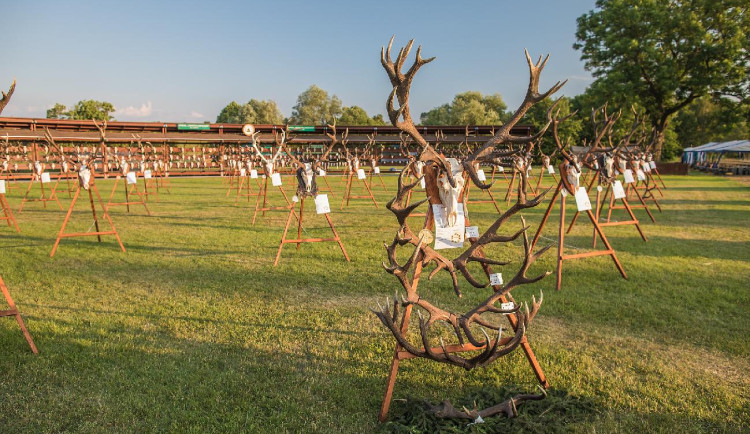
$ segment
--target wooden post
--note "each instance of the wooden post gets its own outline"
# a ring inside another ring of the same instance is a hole
[[[0,277],[0,289],[2,292],[10,309],[6,310],[0,310],[0,317],[14,316],[23,334],[33,353],[37,355],[38,350],[26,327],[21,315],[12,298],[1,276]]]

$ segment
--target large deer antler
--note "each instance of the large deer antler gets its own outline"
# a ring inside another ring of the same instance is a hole
[[[9,89],[7,93],[6,92],[2,92],[2,98],[0,98],[0,115],[7,104],[8,104],[15,90],[16,85],[16,81],[15,78]]]

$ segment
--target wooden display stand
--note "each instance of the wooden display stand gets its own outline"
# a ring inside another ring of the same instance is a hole
[[[496,202],[494,195],[489,188],[487,189],[480,189],[480,193],[483,193],[489,196],[489,199],[481,199],[473,200],[469,199],[470,197],[470,192],[473,184],[470,180],[466,180],[464,188],[462,194],[466,199],[466,204],[475,204],[492,203],[498,213],[502,213],[501,212]]]
[[[556,288],[559,292],[561,288],[561,281],[563,262],[567,260],[571,260],[606,255],[610,256],[619,272],[627,280],[627,276],[616,255],[615,251],[609,242],[596,218],[591,210],[585,211],[596,232],[604,244],[607,250],[599,250],[573,254],[564,254],[565,220],[566,194],[562,194],[563,185],[561,176],[561,180],[558,184],[531,244],[532,251],[535,246],[544,228],[558,197],[560,198],[560,218],[558,240],[556,275]]]
[[[252,179],[249,173],[246,173],[245,176],[240,176],[240,181],[237,187],[237,192],[234,205],[237,206],[241,197],[246,197],[249,204],[250,202],[250,198],[258,196],[260,193],[260,183],[257,178],[255,178],[257,187],[258,187],[258,192],[253,192],[251,186],[251,181]],[[244,187],[246,191],[242,193]]]
[[[356,181],[362,183],[363,191],[367,194],[353,195],[352,193],[352,189],[354,182],[354,178],[356,174],[356,171],[350,171],[349,175],[348,175],[340,209],[343,210],[345,203],[348,208],[351,199],[363,199],[372,200],[376,209],[379,207],[370,187],[367,182],[367,177],[360,179],[358,175]]]
[[[150,171],[150,177],[146,179],[146,173],[142,172],[144,184],[144,190],[143,195],[147,201],[149,196],[155,196],[157,202],[159,202],[159,187],[157,181],[153,175],[153,171]]]
[[[517,171],[514,170],[508,186],[504,200],[509,207],[511,199],[517,192],[520,187],[516,185],[522,183],[522,177],[518,175]],[[534,195],[538,194],[538,188],[532,185],[532,182],[527,183],[531,189],[531,191]]]
[[[3,211],[3,215],[0,219],[7,221],[9,227],[13,228],[15,226],[17,233],[20,233],[20,229],[14,216],[12,210],[8,204],[6,196],[4,192],[0,192],[0,205]]]
[[[384,396],[378,418],[381,423],[386,420],[392,399],[396,379],[398,372],[400,361],[415,358],[412,354],[406,351],[397,342],[391,363]],[[545,389],[549,388],[549,383],[529,343],[526,334],[521,339],[520,345],[540,385]],[[481,350],[485,347],[477,347],[467,342],[462,345],[458,344],[446,345],[444,349],[451,353],[457,353]],[[401,333],[405,335],[409,326],[413,305],[409,303],[404,309],[401,321]],[[413,286],[417,288],[423,270],[422,265],[423,255],[421,251],[414,262],[415,264]],[[508,320],[514,332],[517,330],[518,322],[515,314],[504,315]],[[431,206],[426,215],[426,228],[434,229]],[[432,352],[439,354],[445,352],[442,346],[430,348]],[[500,345],[504,345],[511,341],[512,337],[500,338]],[[499,299],[503,303],[509,302],[507,297],[503,296]],[[484,271],[488,278],[491,270],[485,266]],[[497,339],[492,339],[488,345],[493,347]],[[494,291],[501,290],[501,285],[493,286]],[[465,224],[469,224],[468,217]]]
[[[387,192],[388,191],[385,185],[379,169],[376,173],[374,168],[371,168],[368,175],[369,179],[369,185],[372,190],[374,180],[374,176],[372,175],[377,175],[378,178],[383,189],[383,191]]]
[[[117,206],[126,206],[127,212],[130,212],[130,205],[143,205],[148,215],[152,216],[138,188],[137,179],[135,183],[131,185],[134,187],[129,187],[126,179],[123,181],[125,198],[125,202],[112,202],[115,193],[118,185],[122,177],[121,175],[117,175],[109,198],[106,207],[107,211],[110,207]],[[131,199],[132,191],[134,189],[139,200],[135,201]]]
[[[38,351],[27,329],[19,311],[14,302],[1,276],[0,277],[0,289],[2,292],[10,309],[6,310],[0,310],[0,317],[7,317],[14,316],[21,330],[33,353],[37,355]]]
[[[50,255],[50,257],[53,257],[59,245],[62,238],[66,238],[90,236],[97,236],[98,242],[102,241],[101,235],[115,235],[121,249],[125,252],[125,248],[108,213],[108,207],[104,204],[93,180],[94,176],[92,172],[92,177],[88,192],[96,232],[65,233],[65,229],[72,214],[73,210],[81,191],[80,184],[75,193]],[[94,192],[98,202],[103,211],[103,215],[111,227],[110,231],[101,231],[94,201]]]
[[[56,194],[56,183],[50,189],[49,197],[45,189],[45,183],[42,179],[42,175],[34,175],[30,181],[27,189],[20,206],[18,213],[20,214],[24,208],[24,204],[28,202],[42,202],[45,209],[47,201],[56,201],[61,211],[64,210]],[[38,181],[41,191],[41,196],[38,198],[29,198],[33,186],[36,180]]]
[[[299,250],[302,243],[329,242],[337,242],[347,262],[350,262],[349,257],[330,217],[330,213],[323,213],[334,236],[333,238],[302,238],[304,208],[305,196],[299,199],[299,216],[295,211],[295,203],[289,207],[289,213],[277,254],[273,265],[276,266],[279,261],[282,249],[285,244],[297,244],[297,250]],[[287,239],[287,235],[293,216],[297,218],[298,224],[298,233],[296,239]]]
[[[547,188],[546,186],[542,186],[542,181],[545,174],[549,174],[553,179],[555,183],[559,182],[556,175],[554,171],[550,174],[547,169],[543,166],[540,169],[538,180],[535,187],[535,191],[537,192],[542,188]]]
[[[268,196],[268,186],[271,176],[266,176],[262,182],[263,183],[262,192],[259,192],[256,199],[256,203],[252,221],[254,226],[259,210],[265,218],[266,211],[279,210],[286,210],[293,205],[292,204],[284,190],[282,185],[277,186],[277,187],[283,196],[287,204],[286,206],[273,206],[269,205]],[[261,197],[263,198],[262,205],[260,201]]]
[[[638,199],[640,203],[634,204],[628,204],[631,209],[641,208],[645,210],[651,221],[655,223],[655,219],[644,199],[637,188],[632,188],[633,183],[628,183],[625,188],[626,198],[630,197],[632,191]],[[618,209],[626,209],[622,206],[615,205],[611,203],[608,209],[607,218],[608,223],[611,219],[611,215],[613,210]]]
[[[73,173],[69,171],[64,173],[61,167],[60,173],[59,171],[56,181],[55,186],[59,185],[60,181],[64,179],[66,182],[66,190],[65,190],[68,194],[68,198],[72,197],[71,192],[72,194],[76,189],[71,187],[70,180],[73,179],[74,185],[77,181],[76,177]]]

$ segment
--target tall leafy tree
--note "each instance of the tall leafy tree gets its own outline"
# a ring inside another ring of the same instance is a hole
[[[675,120],[675,130],[679,141],[684,147],[701,145],[713,141],[724,141],[750,138],[750,122],[748,115],[740,106],[725,99],[716,100],[709,97],[702,97],[678,114]]]
[[[643,107],[654,130],[655,154],[660,157],[671,117],[703,95],[731,95],[736,98],[747,97],[748,64],[750,60],[750,17],[745,0],[597,0],[595,9],[578,18],[575,49],[581,50],[581,58],[601,86],[624,98],[631,98]]]
[[[235,101],[231,101],[227,106],[225,106],[217,117],[216,122],[219,123],[229,123],[238,124],[253,123],[256,117],[256,113],[251,105],[245,104],[240,104]]]
[[[301,125],[318,125],[328,123],[341,116],[342,112],[342,102],[336,95],[330,96],[326,91],[315,85],[311,85],[308,89],[298,96],[297,103],[293,108],[289,123]]]
[[[521,123],[533,125],[537,128],[543,127],[548,121],[548,111],[554,102],[548,98],[534,105],[528,110]],[[564,122],[561,122],[559,128],[559,137],[563,140],[570,138],[573,145],[580,145],[581,143],[579,139],[584,123],[580,116],[574,116]],[[566,97],[560,97],[554,110],[553,114],[559,113],[561,118],[566,116],[575,110],[572,106],[571,99]],[[550,131],[544,134],[537,145],[547,155],[551,154],[556,148],[554,139]]]
[[[51,119],[69,119],[70,117],[68,110],[66,106],[60,103],[56,103],[53,107],[47,110],[46,114],[46,118]]]
[[[251,123],[262,124],[284,124],[284,117],[274,100],[261,100],[251,99],[247,104],[255,114],[254,121]]]
[[[109,102],[94,100],[81,100],[71,109],[67,112],[59,113],[53,112],[52,114],[57,114],[62,116],[66,116],[70,119],[81,120],[96,119],[94,120],[105,121],[114,120],[114,117],[110,115],[115,111],[114,106]],[[64,110],[65,107],[60,104],[56,104],[53,111],[56,107],[59,111],[61,105]],[[48,110],[48,117],[50,114]]]
[[[420,115],[420,122],[425,125],[481,125],[500,124],[507,119],[507,106],[500,95],[496,94],[484,96],[479,91],[468,91],[456,95],[451,103],[442,105]]]
[[[356,106],[345,107],[342,109],[342,113],[337,122],[341,125],[362,125],[379,126],[386,124],[382,115],[377,115],[371,118],[364,109],[355,105]]]

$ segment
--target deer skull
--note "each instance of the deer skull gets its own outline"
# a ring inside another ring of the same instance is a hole
[[[81,165],[78,174],[79,186],[87,190],[88,190],[90,186],[91,176],[91,172],[85,163]]]
[[[438,186],[440,199],[445,208],[447,222],[450,227],[456,224],[458,216],[458,199],[464,185],[464,180],[462,174],[462,167],[456,158],[448,158],[447,160],[450,164],[450,169],[455,182],[455,188],[450,185],[447,174],[443,173],[438,180]]]
[[[35,171],[37,175],[41,175],[43,171],[43,166],[40,161],[35,161],[33,166]]]
[[[315,180],[315,172],[312,163],[304,163],[304,167],[300,167],[297,171],[297,176],[298,184],[297,195],[301,197],[308,196],[315,196],[317,193],[317,186]]]

